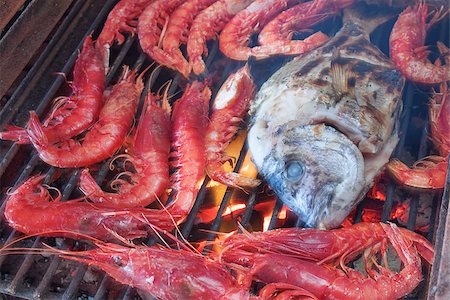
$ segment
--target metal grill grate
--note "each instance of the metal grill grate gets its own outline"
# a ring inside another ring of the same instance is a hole
[[[107,15],[117,1],[73,1],[37,58],[27,72],[20,78],[19,83],[6,98],[5,104],[0,112],[0,131],[12,121],[19,126],[24,126],[28,118],[27,111],[34,108],[41,118],[50,107],[51,101],[62,89],[65,79],[61,76],[53,76],[53,81],[44,88],[45,94],[34,93],[33,88],[38,89],[40,77],[48,76],[48,67],[60,56],[56,53],[66,45],[65,40],[72,34],[77,34],[77,41],[71,49],[77,48],[63,59],[67,61],[59,70],[66,74],[70,74],[85,36],[94,31],[94,37],[99,31]],[[85,265],[74,263],[70,264],[70,281],[62,284],[59,290],[54,288],[54,279],[61,272],[68,272],[66,262],[53,255],[45,260],[42,274],[29,276],[36,272],[37,256],[26,255],[11,257],[0,256],[0,267],[1,273],[0,292],[26,299],[70,299],[89,296],[98,299],[110,298],[125,299],[136,297],[136,292],[128,287],[120,286],[107,276],[101,275],[93,288],[87,288],[83,281],[88,269]],[[44,165],[30,146],[0,141],[0,175],[2,179],[0,187],[4,198],[8,187],[12,186],[17,187],[32,174],[39,172],[46,173],[45,183],[49,183],[53,175],[59,174],[62,170]],[[412,118],[420,116],[424,124],[420,133],[420,140],[414,152],[417,159],[428,154],[427,139],[426,92],[408,83],[404,95],[404,108],[400,127],[402,134],[394,156],[403,158],[409,146],[408,133],[411,129]],[[151,63],[139,49],[138,42],[135,37],[128,37],[122,46],[114,48],[112,54],[112,66],[107,77],[107,85],[119,76],[121,65],[127,64],[142,71],[147,66]],[[189,239],[196,230],[195,223],[197,214],[206,199],[208,178],[202,186],[192,211],[180,229],[183,235]],[[78,194],[76,189],[80,170],[66,170],[61,178],[62,202]],[[448,205],[448,191],[446,198],[437,193],[433,199],[430,228],[427,238],[432,242],[441,205]],[[219,231],[222,221],[222,215],[228,205],[234,190],[228,187],[221,201],[216,216],[207,229],[211,232]],[[248,195],[246,208],[240,220],[244,227],[248,228],[261,187]],[[173,76],[165,70],[157,69],[150,80],[147,76],[144,94],[148,88],[154,90]],[[388,221],[394,202],[395,183],[389,183],[382,214],[382,221]],[[414,196],[411,201],[407,228],[415,230],[419,201],[418,196]],[[3,222],[1,226],[0,237],[2,242],[8,242],[19,236],[17,232],[8,228]],[[388,25],[374,34],[373,41],[383,49],[387,47],[381,43],[386,39]],[[101,166],[96,175],[96,180],[100,185],[109,174],[108,161]],[[276,227],[277,216],[282,207],[282,203],[277,201],[272,212],[269,229]],[[436,30],[438,39],[448,41],[448,30],[445,24]],[[239,170],[248,151],[244,145],[235,166],[235,170]],[[238,65],[233,63],[226,66],[221,81],[223,82],[227,75]],[[364,201],[356,209],[355,222],[361,221]],[[413,298],[424,298],[427,290],[424,283]],[[27,245],[35,247],[48,238],[37,238],[28,241]],[[179,78],[175,77],[169,94],[176,94]],[[217,45],[213,45],[208,65],[212,61],[217,51]],[[205,238],[212,241],[217,235],[210,232]],[[77,28],[77,23],[89,23],[84,29]],[[30,1],[25,5],[31,5],[37,1]],[[0,212],[3,216],[4,200]],[[425,270],[428,279],[430,270]],[[153,238],[148,243],[156,242]]]

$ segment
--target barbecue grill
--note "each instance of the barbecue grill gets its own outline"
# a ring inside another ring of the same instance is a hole
[[[68,75],[68,81],[84,37],[92,33],[96,38],[109,12],[117,1],[113,0],[29,0],[15,1],[7,0],[2,2],[0,14],[0,109],[0,130],[10,123],[24,127],[29,117],[28,110],[35,110],[41,118],[46,115],[54,98],[67,90],[64,77],[53,73],[60,72]],[[122,285],[100,272],[89,268],[83,264],[66,261],[55,256],[25,255],[0,256],[0,293],[26,299],[90,299],[133,299],[139,296],[134,289]],[[196,242],[215,239],[217,231],[233,230],[238,220],[245,228],[261,229],[262,215],[253,209],[264,199],[272,198],[264,185],[248,194],[229,188],[223,188],[219,198],[213,196],[211,181],[206,178],[191,212],[179,230],[189,241]],[[30,145],[20,145],[0,140],[0,187],[2,204],[0,212],[2,216],[9,187],[17,187],[32,174],[46,173],[45,182],[61,189],[63,201],[80,196],[77,186],[80,173],[79,169],[63,170],[45,165]],[[425,279],[410,299],[450,299],[450,216],[448,212],[450,181],[448,177],[444,193],[436,192],[429,197],[432,204],[426,236],[435,246],[435,261],[432,268],[423,270]],[[429,154],[427,105],[431,90],[408,83],[405,88],[403,101],[404,105],[400,125],[400,141],[393,156],[410,162]],[[152,63],[142,52],[135,36],[129,36],[121,47],[112,47],[110,70],[106,80],[108,84],[118,79],[123,63],[142,70]],[[174,73],[159,67],[152,76],[146,75],[145,95],[147,89],[155,91],[170,79],[174,79],[169,94],[177,95],[184,81]],[[385,192],[385,200],[381,209],[381,221],[388,221],[396,204],[394,198],[399,188],[394,182],[388,181]],[[26,247],[39,247],[42,242],[63,247],[77,247],[78,242],[68,239],[36,237],[22,242]],[[449,43],[449,17],[429,31],[427,44],[434,44],[438,40]],[[274,59],[270,64],[262,62],[254,63],[252,71],[260,83],[286,59]],[[374,31],[372,40],[383,52],[388,53],[388,38],[394,19]],[[406,224],[407,229],[415,230],[419,207],[419,191],[413,191],[409,206],[409,213]],[[269,229],[276,228],[279,214],[283,209],[282,202],[276,201],[265,213]],[[107,161],[100,165],[95,174],[97,182],[105,187],[112,175]],[[0,227],[0,243],[4,244],[17,238],[21,234],[9,228],[2,220]],[[226,211],[236,199],[245,200],[245,208],[231,214],[233,224],[225,223]],[[245,144],[238,146],[238,158],[233,168],[238,172],[246,163],[247,151]],[[217,44],[212,43],[207,64],[211,65],[221,59]],[[238,67],[238,63],[228,63],[215,87],[216,91],[227,75]],[[199,211],[215,206],[209,223],[199,222]],[[362,201],[356,209],[353,222],[361,222],[367,201]],[[320,26],[328,27],[327,33],[340,26],[339,17]],[[291,216],[282,226],[302,225]],[[154,238],[149,238],[148,244],[158,241]]]

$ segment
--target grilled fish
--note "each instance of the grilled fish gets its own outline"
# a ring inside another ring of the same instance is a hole
[[[382,171],[398,141],[396,125],[402,104],[401,100],[405,79],[384,54],[369,41],[369,32],[386,19],[376,18],[369,20],[360,16],[360,10],[349,9],[345,12],[343,28],[326,44],[304,55],[295,58],[275,72],[261,87],[250,110],[251,119],[249,125],[248,144],[253,160],[261,174],[284,203],[299,216],[307,227],[334,228],[339,226],[372,185],[374,177]]]

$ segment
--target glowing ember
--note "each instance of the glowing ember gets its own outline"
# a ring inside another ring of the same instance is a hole
[[[406,203],[408,202],[403,202],[405,203],[399,203],[395,209],[394,209],[392,214],[391,215],[391,219],[396,219],[404,216],[405,214],[405,212],[409,211],[409,204]]]
[[[367,196],[368,198],[375,199],[382,201],[386,201],[386,194],[385,196],[386,187],[385,178],[383,173],[382,173],[375,179],[373,188],[368,192]]]

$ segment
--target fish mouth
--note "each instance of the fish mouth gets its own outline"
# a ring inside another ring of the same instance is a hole
[[[361,193],[366,185],[364,175],[364,160],[361,151],[343,134],[330,126],[321,124],[317,125],[294,126],[278,132],[282,136],[278,137],[270,154],[266,156],[262,165],[258,166],[259,170],[281,201],[297,214],[307,227],[330,228],[338,227],[360,199]]]

